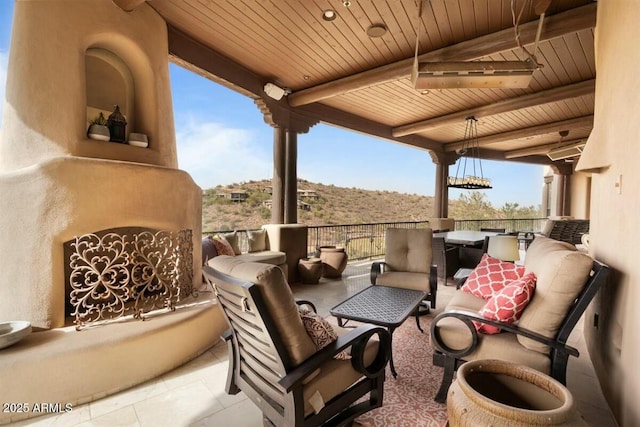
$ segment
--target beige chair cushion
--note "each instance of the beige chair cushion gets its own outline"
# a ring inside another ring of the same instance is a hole
[[[481,298],[469,293],[461,291],[456,291],[446,307],[445,311],[454,309],[457,310],[465,310],[475,312],[477,312],[485,305],[487,301]]]
[[[516,334],[508,333],[501,333],[492,335],[482,334],[478,334],[478,346],[474,352],[464,357],[465,361],[484,359],[491,359],[508,360],[525,365],[548,374],[550,373],[550,359],[547,354],[542,353],[530,350],[521,345],[517,339]],[[445,318],[438,322],[438,330],[443,341],[449,348],[459,350],[465,349],[470,346],[472,337],[470,330],[462,321],[454,318]],[[449,304],[446,309],[453,309]],[[458,295],[463,292],[457,292]]]
[[[306,332],[299,314],[293,295],[281,269],[274,265],[262,263],[246,262],[236,257],[219,256],[209,261],[209,265],[213,268],[232,277],[258,285],[261,290],[268,310],[275,323],[276,328],[282,339],[284,345],[292,359],[294,365],[298,365],[317,351],[315,345]]]
[[[275,265],[279,265],[284,264],[286,267],[286,256],[283,252],[273,251],[261,251],[259,252],[254,252],[244,253],[235,257],[238,259],[247,262],[255,262],[266,263]]]
[[[304,409],[306,417],[314,411],[314,409],[309,400],[318,392],[322,399],[325,403],[344,391],[348,387],[360,379],[363,375],[352,367],[351,360],[339,360],[333,359],[322,366],[319,373],[312,380],[305,384],[303,392],[305,405]],[[366,366],[372,363],[378,351],[379,342],[374,335],[367,344],[364,361]],[[331,323],[337,335],[340,336],[344,335],[352,330],[339,327],[335,323]],[[332,321],[333,317],[326,320]]]
[[[432,261],[432,231],[430,228],[422,229],[410,229],[388,228],[385,234],[385,261],[389,270],[429,274]]]
[[[379,275],[376,280],[376,285],[381,285],[415,290],[429,292],[429,275],[423,273],[401,272],[391,272],[386,272]]]
[[[541,236],[534,240],[526,253],[525,264],[526,272],[533,272],[537,279],[536,289],[533,298],[524,311],[519,321],[519,325],[548,337],[554,337],[567,313],[568,309],[584,286],[589,277],[593,262],[593,259],[584,253],[576,251],[573,245]],[[519,335],[518,340],[521,344],[529,349],[544,353],[548,353],[548,347],[542,344]]]

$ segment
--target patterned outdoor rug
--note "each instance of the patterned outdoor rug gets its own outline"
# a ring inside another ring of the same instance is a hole
[[[432,350],[429,341],[430,316],[421,316],[421,323],[424,333],[420,333],[413,318],[409,318],[403,325],[394,332],[393,340],[394,360],[398,376],[395,380],[387,366],[384,396],[384,403],[382,407],[371,411],[357,418],[355,425],[370,427],[420,427],[445,426],[447,421],[446,404],[436,403],[433,399],[439,387],[443,371],[442,367],[434,367],[432,363]]]

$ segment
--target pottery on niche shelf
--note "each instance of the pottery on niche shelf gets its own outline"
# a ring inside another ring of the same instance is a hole
[[[92,139],[104,141],[110,141],[110,133],[109,129],[107,125],[107,121],[101,111],[98,116],[88,122],[90,125],[87,131],[87,136]]]
[[[91,139],[105,141],[110,141],[110,133],[108,127],[103,125],[91,124],[88,130],[87,136]]]
[[[145,148],[148,147],[148,138],[146,134],[140,133],[130,133],[128,140],[128,144],[133,146]]]

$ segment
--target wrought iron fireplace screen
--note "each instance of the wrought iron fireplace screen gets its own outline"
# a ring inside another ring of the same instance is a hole
[[[180,299],[195,293],[192,283],[193,275],[193,251],[192,230],[186,229],[175,232],[138,227],[122,227],[77,236],[64,244],[67,308],[68,315],[73,316],[78,330],[89,324],[130,315],[138,319],[144,319],[144,314],[157,309],[174,309]]]

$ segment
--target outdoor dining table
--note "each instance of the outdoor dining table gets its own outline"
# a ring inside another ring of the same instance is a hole
[[[500,234],[495,232],[476,231],[460,230],[434,233],[434,237],[444,237],[446,243],[451,245],[464,246],[481,246],[486,238]]]
[[[459,268],[474,268],[479,262],[482,256],[482,246],[486,237],[490,237],[500,234],[495,232],[460,230],[434,233],[433,237],[443,237],[447,245],[458,246],[457,260],[452,260],[453,264],[452,268],[455,272]]]

